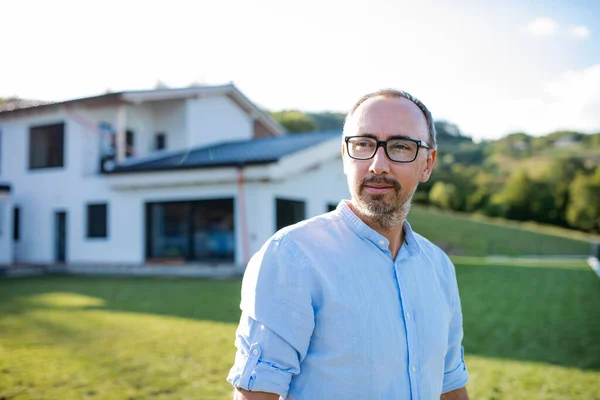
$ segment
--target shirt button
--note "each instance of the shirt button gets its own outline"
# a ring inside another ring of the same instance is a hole
[[[379,240],[379,244],[382,246],[385,245],[385,241],[381,240],[380,242]]]
[[[410,319],[411,314],[409,313],[411,312],[406,312],[406,318],[409,319]]]
[[[416,367],[414,366],[412,366],[412,371],[413,373],[416,372]]]
[[[258,349],[254,349],[253,351],[253,355],[258,356],[259,354],[259,353]]]

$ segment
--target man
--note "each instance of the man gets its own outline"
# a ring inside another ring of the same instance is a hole
[[[440,249],[413,231],[406,221],[411,199],[419,183],[428,180],[436,159],[436,136],[431,114],[422,103],[405,92],[384,90],[363,96],[346,117],[342,145],[343,167],[348,180],[352,200],[340,202],[336,210],[279,231],[254,255],[247,268],[242,286],[241,319],[236,335],[237,355],[227,380],[235,387],[234,398],[239,400],[278,399],[312,400],[325,399],[469,399],[465,386],[468,380],[462,349],[462,315],[454,265]]]

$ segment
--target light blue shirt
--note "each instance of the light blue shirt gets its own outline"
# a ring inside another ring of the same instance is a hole
[[[468,381],[461,342],[463,337],[461,307],[454,266],[447,256],[435,245],[412,231],[408,222],[404,226],[406,240],[394,261],[388,248],[388,240],[362,222],[343,200],[336,210],[286,228],[276,233],[252,258],[247,267],[242,285],[241,318],[236,334],[237,357],[227,379],[233,386],[248,390],[278,393],[284,399],[307,400],[332,399],[398,399],[439,400],[441,393],[463,387]]]

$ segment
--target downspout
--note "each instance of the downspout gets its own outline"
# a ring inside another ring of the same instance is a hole
[[[237,175],[238,197],[238,202],[240,221],[240,230],[242,242],[242,261],[245,267],[249,260],[249,238],[247,226],[247,217],[245,195],[244,186],[245,182],[243,164],[240,163],[237,167]]]

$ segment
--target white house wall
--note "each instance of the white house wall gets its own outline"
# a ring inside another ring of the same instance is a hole
[[[78,227],[78,234],[73,236],[73,249],[70,253],[70,262],[77,263],[87,263],[98,262],[117,263],[140,264],[145,262],[146,251],[145,246],[146,237],[145,228],[145,203],[150,202],[156,202],[198,200],[221,198],[236,198],[236,187],[232,184],[227,185],[218,185],[178,188],[160,189],[153,189],[113,192],[109,201],[108,239],[89,239],[85,237],[86,210],[84,206],[80,206],[73,218],[75,226]],[[241,242],[236,244],[240,249]],[[240,227],[236,223],[236,230]],[[98,196],[99,201],[104,200]],[[238,218],[236,213],[236,222]]]
[[[225,141],[251,139],[253,135],[253,119],[228,98],[223,96],[214,96],[188,100],[188,106],[187,110],[189,142],[191,147],[197,147]]]
[[[306,217],[310,218],[328,212],[328,204],[337,205],[340,200],[349,198],[346,176],[343,172],[341,158],[336,158],[322,164],[318,167],[280,181],[252,184],[248,192],[248,212],[250,249],[251,253],[256,252],[268,238],[274,234],[276,229],[276,212],[275,203],[277,198],[302,201],[306,202]]]
[[[185,100],[171,100],[151,103],[154,125],[154,133],[163,132],[166,136],[167,150],[180,150],[189,147],[187,140],[186,129],[186,107]],[[147,150],[154,151],[153,146]]]
[[[126,130],[132,130],[134,133],[134,141],[133,152],[134,156],[143,156],[149,154],[151,151],[155,132],[154,123],[154,118],[151,109],[148,104],[143,103],[138,105],[126,105]]]
[[[244,186],[246,210],[245,214],[247,230],[246,237],[249,253],[245,258],[249,259],[275,231],[276,221],[275,207],[273,193],[273,183],[269,182],[253,182]]]

